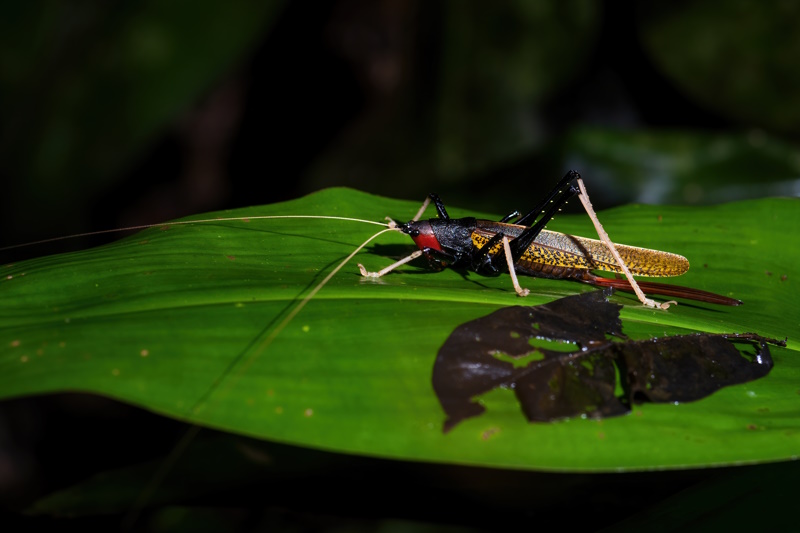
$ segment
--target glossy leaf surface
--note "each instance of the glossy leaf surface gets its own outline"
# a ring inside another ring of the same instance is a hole
[[[378,228],[357,222],[305,219],[232,221],[154,228],[101,248],[3,266],[0,281],[0,388],[3,398],[76,389],[110,396],[173,417],[265,439],[332,450],[394,458],[531,469],[596,471],[732,464],[793,458],[800,444],[798,335],[796,280],[792,277],[800,250],[789,241],[800,227],[797,199],[770,199],[699,208],[633,205],[599,214],[614,241],[682,253],[693,266],[677,283],[741,298],[746,304],[735,309],[686,302],[665,312],[642,308],[632,296],[618,295],[626,333],[634,338],[693,332],[755,332],[768,337],[789,337],[788,349],[774,348],[775,369],[763,380],[729,388],[691,404],[639,406],[628,416],[600,421],[581,419],[545,424],[527,424],[511,391],[497,390],[482,397],[488,413],[441,434],[443,414],[431,387],[431,371],[437,351],[455,326],[519,301],[506,276],[487,278],[450,271],[434,273],[410,265],[376,282],[361,280],[355,262],[375,271],[414,248],[405,235],[384,234],[344,268],[295,316],[289,316],[301,300],[341,261]],[[220,216],[331,215],[381,220],[386,215],[403,220],[411,217],[419,204],[376,197],[345,189],[330,189],[293,202],[216,214]],[[573,282],[525,278],[522,284],[532,289],[528,306],[592,289]],[[583,216],[564,216],[548,229],[592,237],[591,223]],[[451,216],[468,214],[451,206]]]

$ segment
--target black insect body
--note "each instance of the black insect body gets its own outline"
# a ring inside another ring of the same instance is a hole
[[[485,276],[495,276],[505,272],[509,272],[519,295],[527,295],[527,290],[519,287],[515,274],[558,279],[571,279],[602,287],[614,287],[621,290],[632,290],[632,284],[624,279],[600,277],[591,272],[596,270],[620,274],[625,271],[606,243],[601,241],[545,230],[545,226],[565,203],[580,192],[575,183],[581,178],[577,171],[569,171],[542,201],[525,215],[515,211],[498,221],[490,221],[471,217],[454,219],[449,216],[441,199],[435,193],[429,196],[437,211],[439,217],[427,220],[412,220],[396,227],[413,238],[420,251],[379,272],[369,273],[361,266],[363,275],[378,277],[424,253],[435,266],[471,270]],[[689,260],[677,254],[632,246],[614,244],[620,257],[631,273],[638,276],[665,277],[681,275],[689,269]],[[739,300],[696,289],[652,282],[638,282],[639,286],[646,291],[665,296],[680,297],[723,305],[740,305]]]

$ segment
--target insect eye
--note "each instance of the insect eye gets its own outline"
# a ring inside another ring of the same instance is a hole
[[[412,238],[420,235],[420,231],[416,229],[412,229],[409,233],[409,234]]]

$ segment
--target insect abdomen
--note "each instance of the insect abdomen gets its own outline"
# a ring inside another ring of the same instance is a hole
[[[544,230],[537,238],[523,257],[530,255],[536,257],[536,248],[557,248],[561,254],[580,256],[583,262],[583,268],[600,270],[609,272],[622,273],[621,269],[605,244],[600,241],[553,232]],[[664,277],[677,276],[685,273],[689,268],[689,261],[684,257],[673,253],[619,244],[614,245],[633,275],[651,277]]]
[[[621,269],[605,245],[601,241],[543,230],[516,264],[519,273],[549,277],[579,277],[577,270],[598,270],[617,273],[622,273]],[[672,253],[624,245],[615,245],[618,251],[633,275],[649,277],[667,277],[681,275],[689,269],[689,262],[682,256]],[[494,233],[479,229],[472,233],[473,244],[479,248],[486,244]],[[509,236],[510,240],[520,234],[524,227],[512,225],[503,225],[502,231]],[[497,245],[490,253],[502,253],[502,245]]]

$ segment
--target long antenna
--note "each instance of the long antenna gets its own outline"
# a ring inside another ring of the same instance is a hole
[[[294,218],[309,219],[321,219],[362,222],[386,227],[386,223],[378,222],[369,220],[346,217],[317,215],[266,215],[260,216],[229,217],[166,222],[140,225],[111,229],[101,230],[50,238],[24,243],[2,247],[0,247],[0,252],[15,249],[60,241],[92,236],[128,231],[142,230],[157,227],[165,227],[179,225],[186,225],[232,221],[245,221],[271,219],[290,219]]]
[[[399,231],[393,227],[389,227],[372,235],[361,244],[343,260],[301,300],[294,307],[278,325],[261,341],[257,343],[252,351],[246,350],[236,357],[218,379],[215,380],[201,397],[195,401],[185,417],[187,421],[198,412],[205,402],[219,387],[233,368],[242,363],[239,372],[235,375],[242,375],[259,356],[265,352],[283,330],[333,277],[354,257],[368,244],[377,237],[389,231]],[[190,427],[160,466],[139,495],[123,518],[121,525],[121,530],[130,530],[135,524],[147,503],[202,428],[195,424]],[[318,217],[341,219],[341,217]],[[279,216],[262,218],[284,218]],[[375,223],[383,226],[387,224]]]

